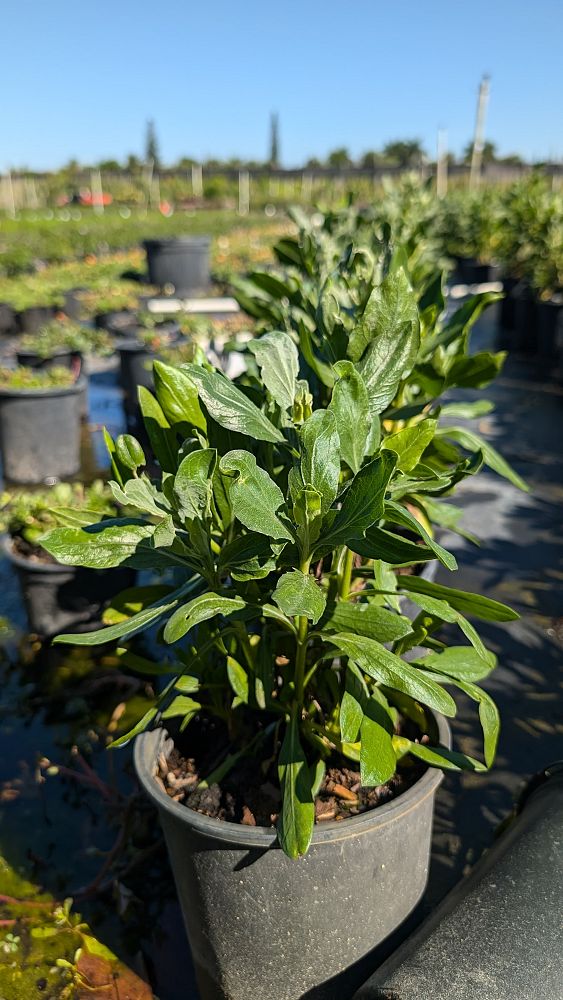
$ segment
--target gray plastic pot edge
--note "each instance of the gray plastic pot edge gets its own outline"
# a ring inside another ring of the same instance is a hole
[[[0,397],[19,397],[28,399],[36,397],[40,398],[72,395],[83,391],[87,385],[87,379],[82,374],[72,385],[63,387],[52,387],[41,389],[12,389],[4,387],[0,387]]]
[[[135,740],[134,751],[134,760],[136,771],[144,789],[157,807],[183,819],[188,825],[202,834],[221,843],[230,843],[249,848],[278,847],[275,828],[249,827],[208,817],[174,801],[161,790],[154,777],[154,768],[158,754],[168,734],[162,727],[138,735]],[[429,767],[419,780],[405,792],[388,803],[343,821],[329,821],[316,825],[311,844],[334,842],[356,836],[364,830],[384,824],[398,813],[409,809],[427,796],[433,795],[443,778],[443,772]],[[440,743],[446,747],[451,748],[451,731],[445,717],[426,709],[436,721]]]

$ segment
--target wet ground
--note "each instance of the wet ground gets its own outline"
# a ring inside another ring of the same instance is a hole
[[[60,897],[71,894],[97,934],[134,968],[148,976],[159,1000],[196,1000],[189,953],[156,820],[135,795],[128,749],[108,754],[103,746],[118,703],[128,703],[127,713],[137,711],[146,693],[142,683],[129,681],[109,653],[96,662],[71,650],[62,661],[25,637],[25,617],[11,568],[4,560],[0,565],[0,614],[5,618],[2,634],[0,737],[0,852],[22,872]],[[455,500],[465,511],[464,526],[482,539],[478,549],[452,535],[443,542],[457,554],[460,569],[454,584],[510,603],[522,614],[520,621],[506,625],[481,624],[480,631],[499,659],[499,667],[486,684],[500,707],[503,724],[497,764],[489,775],[446,776],[438,795],[431,870],[427,893],[409,925],[422,918],[488,847],[528,778],[553,760],[563,758],[563,542],[561,528],[563,505],[563,384],[557,372],[522,358],[509,357],[503,376],[484,394],[495,403],[495,411],[480,421],[480,429],[528,481],[531,493],[524,494],[487,471],[463,486]],[[113,435],[124,429],[124,416],[114,370],[98,371],[90,380],[90,426],[97,429],[106,424]],[[463,703],[453,727],[455,745],[472,754],[480,754],[479,728],[474,703]],[[90,470],[106,466],[100,431],[93,430],[87,461]],[[484,318],[474,334],[474,349],[495,344],[494,322]],[[49,773],[37,763],[43,757],[76,771],[75,778]],[[129,824],[138,831],[133,847],[124,849],[121,830]],[[73,745],[93,764],[94,778],[78,753],[69,758],[68,748]],[[452,583],[444,569],[438,579]]]

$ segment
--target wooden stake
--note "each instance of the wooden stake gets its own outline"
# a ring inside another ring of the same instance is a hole
[[[447,195],[448,179],[447,142],[447,131],[439,128],[437,138],[436,184],[436,192],[438,198],[443,198]]]
[[[242,216],[249,214],[250,204],[250,175],[248,170],[241,170],[239,173],[239,195],[238,214]]]
[[[474,189],[479,185],[481,172],[484,138],[485,119],[489,95],[490,85],[490,79],[488,75],[484,75],[481,81],[479,89],[474,138],[471,161],[469,183],[470,189]]]

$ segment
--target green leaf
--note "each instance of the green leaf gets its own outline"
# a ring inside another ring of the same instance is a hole
[[[371,525],[365,532],[363,537],[354,537],[348,541],[349,547],[358,554],[366,558],[382,560],[392,566],[401,567],[431,560],[434,556],[433,549],[420,545],[375,525]]]
[[[485,762],[488,768],[493,765],[496,753],[500,731],[500,717],[498,709],[493,699],[488,693],[469,681],[457,678],[443,681],[451,683],[462,691],[473,700],[478,703],[480,720],[484,739],[484,750]]]
[[[450,646],[442,652],[432,653],[417,661],[420,666],[426,669],[445,674],[453,678],[464,681],[478,681],[489,675],[496,665],[496,660],[486,660],[471,646]]]
[[[372,413],[381,413],[394,398],[400,381],[409,374],[415,361],[420,341],[418,313],[416,299],[404,270],[399,269],[385,278],[381,285],[374,288],[366,307],[361,323],[350,336],[349,353],[353,362],[362,359],[359,367],[368,391]]]
[[[493,353],[489,352],[482,352],[469,356],[458,356],[453,361],[447,372],[446,380],[444,388],[458,387],[469,388],[481,388],[486,386],[496,378],[502,369],[506,356],[506,352]]]
[[[305,616],[316,625],[324,613],[326,602],[326,596],[312,575],[303,573],[297,568],[281,576],[271,597],[286,616]]]
[[[131,561],[142,542],[150,538],[155,530],[154,526],[130,518],[108,520],[78,528],[66,527],[54,528],[42,538],[41,543],[43,548],[60,563],[65,565],[82,566],[98,569],[112,568]]]
[[[122,489],[117,483],[110,482],[109,486],[116,501],[122,505],[135,508],[145,513],[162,518],[166,516],[169,509],[169,505],[164,495],[160,493],[147,478],[139,477],[127,481]]]
[[[160,465],[162,471],[172,473],[176,471],[176,449],[173,433],[160,405],[150,391],[143,386],[138,386],[138,400],[144,423],[152,450]]]
[[[148,710],[130,731],[112,741],[108,746],[111,748],[116,748],[122,746],[127,743],[137,735],[146,730],[146,729],[157,714],[157,707],[153,707]]]
[[[452,553],[449,552],[433,539],[421,523],[409,510],[393,501],[388,501],[385,505],[385,515],[386,519],[393,523],[397,523],[414,531],[425,541],[427,547],[431,549],[434,554],[445,567],[452,571],[457,569],[457,561]]]
[[[173,545],[176,537],[176,532],[172,515],[168,515],[156,525],[152,538],[152,541],[155,548],[168,548]]]
[[[425,705],[453,718],[456,712],[455,703],[449,694],[437,683],[425,677],[424,673],[402,660],[379,643],[366,637],[347,633],[340,633],[333,635],[323,633],[323,638],[336,646],[365,672],[385,686],[406,694]]]
[[[104,442],[110,459],[112,476],[122,487],[127,478],[129,478],[128,471],[121,466],[117,457],[115,444],[106,427],[104,427],[103,432]]]
[[[355,474],[359,471],[365,454],[372,421],[367,389],[362,377],[353,363],[349,361],[340,361],[333,366],[338,377],[333,389],[329,409],[334,412],[342,457]]]
[[[263,535],[252,533],[240,535],[223,547],[219,557],[219,569],[228,571],[232,578],[238,581],[244,581],[264,578],[275,568],[276,564],[269,541]]]
[[[153,367],[156,397],[167,419],[172,426],[179,424],[187,424],[200,430],[205,433],[206,429],[206,421],[199,404],[197,387],[182,368],[168,365],[158,360],[154,360]]]
[[[393,747],[393,727],[388,714],[380,703],[375,698],[371,698],[364,707],[364,715],[361,723],[360,738],[360,770],[362,786],[370,787],[382,785],[392,777],[396,769],[396,757]]]
[[[242,665],[232,657],[228,655],[227,660],[227,672],[228,678],[235,695],[239,698],[242,703],[247,704],[249,699],[249,680],[248,675]]]
[[[162,719],[179,717],[183,717],[197,713],[201,708],[201,704],[188,696],[182,694],[175,697],[172,701],[162,712]]]
[[[511,621],[520,618],[519,614],[509,607],[501,603],[481,595],[474,594],[428,581],[416,576],[402,576],[400,580],[401,589],[436,597],[447,602],[450,606],[463,613],[469,614],[482,620],[495,621]]]
[[[153,605],[158,601],[165,600],[174,594],[174,588],[167,585],[147,585],[130,587],[122,591],[114,597],[109,605],[103,612],[102,620],[105,625],[112,625],[129,619],[146,608]]]
[[[441,416],[454,416],[463,419],[472,419],[486,415],[494,409],[494,403],[489,400],[479,400],[474,402],[469,402],[449,403],[441,407],[440,412]]]
[[[322,522],[321,516],[322,512],[322,497],[316,490],[309,486],[299,490],[295,499],[293,509],[293,517],[297,527],[297,533],[304,559],[308,557],[312,546],[319,536]]]
[[[327,530],[323,531],[318,547],[321,554],[328,551],[341,544],[351,544],[350,539],[356,535],[360,535],[383,514],[385,492],[395,464],[395,456],[389,452],[384,452],[361,468],[354,477],[343,496],[341,508],[336,512]]]
[[[339,631],[351,632],[369,637],[383,643],[395,641],[407,635],[411,630],[411,623],[407,618],[372,603],[354,603],[346,601],[339,601],[328,608],[328,613],[322,622],[322,630],[329,628]]]
[[[460,771],[484,772],[488,769],[480,761],[465,754],[442,747],[436,747],[425,744],[415,743],[403,737],[394,737],[394,744],[398,752],[403,753],[410,752],[430,766],[445,770]]]
[[[119,638],[130,638],[154,624],[176,608],[183,593],[183,588],[175,593],[162,598],[136,614],[113,625],[94,632],[75,634],[65,634],[57,635],[53,641],[55,643],[68,643],[83,646],[101,645]]]
[[[397,468],[404,472],[409,472],[417,466],[424,452],[432,440],[436,430],[437,420],[426,418],[413,426],[409,426],[385,438],[384,447],[398,455]]]
[[[203,519],[210,515],[210,509],[212,490],[212,480],[216,465],[217,455],[215,449],[202,449],[186,455],[181,462],[174,479],[173,492],[178,505],[178,510],[181,517],[185,519]]]
[[[299,358],[297,349],[290,336],[282,331],[273,331],[249,343],[249,349],[253,354],[260,369],[262,380],[273,398],[284,411],[293,405],[296,389],[296,381],[299,371]]]
[[[482,451],[485,463],[498,474],[511,482],[520,489],[527,492],[529,488],[525,482],[518,474],[494,448],[478,434],[466,428],[458,427],[439,428],[438,434],[458,442],[464,448],[471,451]]]
[[[340,471],[340,451],[336,420],[333,412],[329,410],[317,410],[306,420],[301,429],[301,472],[304,485],[312,487],[321,497],[321,509],[323,513],[328,510],[337,496]]]
[[[118,436],[115,443],[115,454],[117,459],[120,464],[129,470],[135,471],[140,467],[146,464],[145,456],[142,448],[136,438],[128,434],[123,434]]]
[[[241,390],[223,375],[216,372],[211,373],[194,364],[187,364],[182,367],[197,386],[199,396],[209,413],[219,425],[229,430],[250,436],[257,440],[279,443],[285,440],[282,434]]]
[[[229,598],[221,596],[215,593],[205,593],[180,606],[170,618],[166,624],[163,636],[166,643],[174,643],[184,636],[193,628],[202,622],[220,615],[227,617],[241,610],[246,606],[246,602],[240,597]]]
[[[346,670],[345,679],[345,689],[342,696],[339,715],[339,720],[342,742],[354,744],[357,740],[364,714],[362,704],[366,700],[363,682],[350,670]]]
[[[293,542],[293,537],[289,530],[276,513],[285,501],[281,490],[264,469],[257,466],[256,460],[252,454],[243,450],[235,450],[227,453],[220,461],[220,468],[223,473],[232,477],[229,492],[229,496],[234,514],[243,525],[249,529],[266,535],[273,539],[285,539]]]
[[[486,663],[491,663],[493,654],[487,650],[473,625],[458,611],[450,606],[446,601],[420,593],[411,592],[410,599],[429,615],[439,620],[450,623],[457,624]],[[402,582],[399,580],[399,588],[402,588]]]
[[[282,794],[282,808],[278,822],[278,840],[285,854],[292,859],[296,859],[307,852],[312,838],[315,816],[311,776],[305,755],[300,743],[297,719],[293,716],[287,725],[278,760],[278,771]]]

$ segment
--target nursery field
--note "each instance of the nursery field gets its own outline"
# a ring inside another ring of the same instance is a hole
[[[281,975],[288,1000],[350,1000],[369,975],[466,875],[504,829],[527,782],[561,756],[563,733],[562,597],[563,196],[537,177],[503,188],[453,192],[443,201],[413,177],[390,186],[375,200],[237,218],[231,211],[119,216],[0,219],[0,442],[3,476],[0,578],[0,995],[3,1000],[116,996],[137,1000],[216,1000],[216,981],[230,998],[278,996]],[[293,945],[305,936],[324,967],[319,972]]]

